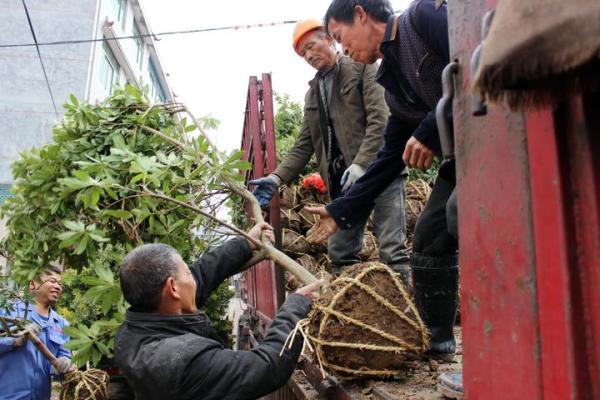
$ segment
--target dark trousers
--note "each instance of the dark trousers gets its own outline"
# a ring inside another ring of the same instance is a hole
[[[418,253],[425,256],[434,257],[443,256],[454,254],[458,249],[458,239],[457,212],[455,188],[456,184],[455,161],[445,161],[441,166],[430,197],[415,227],[412,249],[414,253]]]

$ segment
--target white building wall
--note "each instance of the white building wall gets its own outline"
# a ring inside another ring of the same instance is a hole
[[[23,150],[38,146],[51,140],[51,127],[62,114],[64,110],[62,106],[72,93],[81,98],[85,93],[91,49],[90,43],[82,43],[53,46],[41,46],[40,51],[57,107],[58,117],[55,112],[35,47],[22,47],[0,48],[0,184],[8,184],[12,182],[11,164]],[[96,0],[27,0],[27,5],[38,42],[61,41],[77,38],[93,38],[93,26]],[[0,43],[5,44],[34,43],[22,2],[17,0],[0,0]]]
[[[110,92],[103,88],[100,78],[103,42],[40,46],[41,53],[58,110],[58,118],[54,111],[35,47],[0,48],[0,186],[12,183],[11,164],[23,150],[41,146],[52,139],[51,128],[63,114],[62,104],[68,101],[70,94],[92,102],[106,98]],[[149,31],[138,0],[123,0],[124,9],[123,18],[118,22],[114,6],[117,0],[28,0],[27,3],[39,42],[65,41],[83,39],[101,39],[107,35],[120,36],[129,36],[133,34],[134,19],[143,35]],[[152,38],[145,38],[141,67],[136,60],[136,48],[134,39],[119,40],[118,50],[119,74],[116,83],[120,85],[130,82],[136,85],[150,84],[149,59],[153,60],[167,100],[173,99],[152,43]],[[0,44],[32,43],[33,39],[21,1],[15,0],[0,0]],[[114,21],[111,28],[106,26],[106,21]]]
[[[141,56],[138,57],[138,39],[130,39],[110,40],[111,37],[118,37],[135,36],[141,34],[149,34],[150,30],[142,12],[138,0],[121,0],[122,9],[120,20],[117,11],[118,0],[100,0],[99,13],[99,22],[96,33],[96,37],[109,39],[107,43],[119,67],[119,75],[117,84],[122,85],[128,82],[140,87],[151,85],[150,70],[151,60],[163,82],[162,89],[167,100],[172,98],[169,90],[157,56],[153,47],[153,40],[150,36],[141,39]],[[95,42],[94,47],[93,68],[90,77],[90,88],[88,98],[91,102],[102,100],[110,94],[104,87],[102,64],[105,52],[106,44],[102,42]],[[148,92],[152,92],[151,87]]]

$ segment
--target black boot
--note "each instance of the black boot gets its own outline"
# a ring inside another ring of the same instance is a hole
[[[396,265],[389,266],[400,278],[404,286],[408,293],[412,293],[412,284],[411,269],[409,264],[400,264]]]
[[[455,351],[456,345],[453,330],[457,309],[458,295],[458,258],[456,254],[439,257],[432,257],[414,253],[411,257],[411,263],[413,279],[413,287],[416,305],[423,321],[430,331],[430,349],[428,353],[433,356],[452,355]]]

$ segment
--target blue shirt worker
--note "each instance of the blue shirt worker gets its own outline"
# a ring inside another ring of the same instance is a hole
[[[29,285],[29,290],[35,295],[35,304],[16,303],[8,315],[0,311],[6,317],[20,319],[24,317],[26,306],[28,323],[27,330],[36,334],[39,338],[58,359],[60,364],[58,371],[54,370],[49,362],[25,335],[16,337],[6,337],[0,338],[0,399],[5,400],[46,400],[51,398],[51,374],[63,374],[71,369],[71,352],[64,347],[69,338],[62,330],[69,323],[50,307],[59,299],[62,291],[60,269],[54,266],[50,266],[45,271],[33,279]]]

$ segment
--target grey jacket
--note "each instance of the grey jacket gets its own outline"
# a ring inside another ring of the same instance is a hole
[[[273,391],[285,384],[295,368],[302,347],[302,338],[297,338],[291,348],[279,355],[286,339],[299,320],[307,317],[312,302],[304,296],[291,293],[279,310],[260,345],[249,351],[234,351],[226,348],[215,338],[209,321],[204,313],[180,315],[168,315],[148,313],[128,312],[115,340],[115,359],[136,393],[136,398],[148,400],[225,399],[231,400],[256,399]],[[197,305],[201,305],[212,291],[227,277],[239,272],[252,253],[245,239],[234,239],[215,249],[204,254],[190,267],[197,282]]]
[[[384,97],[384,90],[375,80],[377,69],[376,64],[367,65],[355,62],[344,56],[338,56],[329,109],[337,140],[346,165],[357,164],[366,169],[375,158],[377,151],[383,144],[383,132],[389,113]],[[315,153],[320,174],[329,182],[327,160],[323,137],[327,132],[327,126],[322,126],[318,106],[317,92],[319,73],[309,83],[310,87],[305,97],[304,115],[301,132],[294,146],[274,172],[287,184],[296,178]]]

